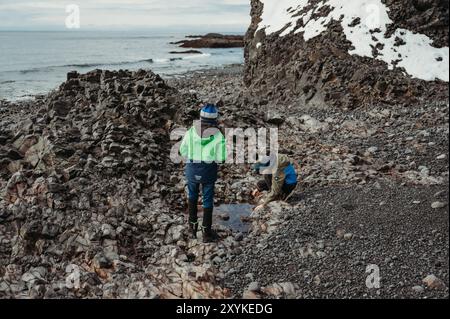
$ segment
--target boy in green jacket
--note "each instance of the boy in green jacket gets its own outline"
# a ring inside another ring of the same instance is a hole
[[[203,198],[203,221],[202,225],[203,237],[203,242],[211,242],[217,240],[217,235],[212,229],[212,222],[214,203],[214,191],[218,173],[218,163],[223,163],[226,159],[226,145],[224,136],[219,130],[217,121],[218,117],[218,111],[216,106],[211,104],[206,104],[201,111],[200,121],[196,121],[183,138],[180,148],[180,152],[186,163],[185,172],[188,188],[189,229],[192,237],[196,238],[199,224],[197,215],[198,213],[197,205],[201,185]]]

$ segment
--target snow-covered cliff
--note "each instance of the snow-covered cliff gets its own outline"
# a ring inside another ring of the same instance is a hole
[[[275,0],[252,0],[252,23],[247,34],[246,57],[246,80],[248,84],[258,88],[267,84],[276,90],[270,93],[277,95],[286,91],[304,96],[307,101],[324,102],[352,107],[359,103],[384,101],[409,100],[422,94],[425,87],[442,87],[444,83],[449,81],[448,10],[449,4],[448,0]]]

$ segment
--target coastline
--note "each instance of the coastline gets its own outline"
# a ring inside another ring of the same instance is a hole
[[[169,314],[213,317],[217,314],[276,316],[286,300],[294,304],[333,300],[448,300],[450,296],[450,113],[449,24],[450,0],[345,1],[335,0],[237,0],[181,2],[103,0],[64,3],[48,0],[0,4],[0,300],[155,300]]]
[[[220,66],[212,67],[210,66],[189,71],[185,71],[180,73],[176,73],[168,75],[163,75],[162,77],[167,80],[177,78],[188,78],[191,76],[196,76],[202,74],[211,73],[215,73],[222,74],[225,72],[229,71],[232,73],[241,73],[244,65],[243,63],[239,64],[228,64]],[[35,100],[44,98],[47,95],[54,91],[58,90],[60,83],[51,90],[45,93],[35,95],[31,95],[23,98],[17,99],[12,99],[0,98],[0,108],[15,104],[27,103]],[[153,71],[149,67],[148,70]]]
[[[185,38],[186,29],[183,33],[156,33],[140,31],[131,31],[123,32],[113,31],[104,33],[100,32],[88,31],[57,33],[26,32],[22,33],[10,33],[6,32],[1,34],[2,45],[0,45],[4,59],[0,63],[0,97],[9,100],[23,100],[39,94],[46,94],[65,81],[65,75],[73,69],[83,74],[95,69],[126,70],[150,69],[159,74],[167,74],[188,72],[192,70],[243,62],[243,55],[242,48],[215,47],[211,48],[208,43],[214,38],[202,40],[203,49],[192,51],[169,42]],[[43,57],[39,62],[34,61],[35,56]],[[100,49],[94,46],[95,42],[101,45]],[[21,54],[22,50],[28,53],[25,55]]]

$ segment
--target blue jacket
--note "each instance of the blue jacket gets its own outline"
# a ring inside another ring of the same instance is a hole
[[[295,169],[293,165],[291,164],[290,164],[284,169],[285,177],[285,184],[288,185],[292,185],[297,183],[297,174]]]
[[[271,190],[264,201],[264,204],[267,204],[278,199],[283,192],[283,185],[295,185],[297,182],[297,175],[296,171],[289,158],[285,155],[279,155],[277,163],[277,168],[276,172],[272,176],[272,183]]]

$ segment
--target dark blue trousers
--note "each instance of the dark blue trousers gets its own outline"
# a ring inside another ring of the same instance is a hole
[[[215,183],[203,184],[189,181],[188,184],[189,197],[189,201],[197,203],[198,201],[200,190],[200,184],[202,188],[203,204],[203,208],[212,208],[214,207]]]

